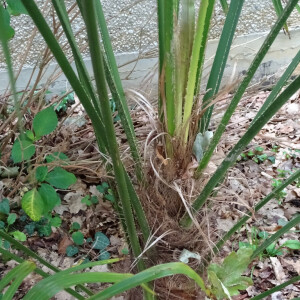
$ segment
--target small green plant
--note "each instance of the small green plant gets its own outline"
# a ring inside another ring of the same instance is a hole
[[[57,117],[53,107],[49,107],[36,114],[33,120],[32,130],[27,130],[21,133],[20,134],[13,145],[12,151],[11,155],[14,163],[19,163],[25,161],[29,161],[35,153],[36,149],[34,143],[40,139],[44,136],[49,134],[54,131],[58,123]]]
[[[283,190],[276,194],[276,196],[275,196],[279,204],[281,204],[283,199],[285,198],[287,194],[286,189]],[[275,188],[276,188],[282,184],[282,180],[280,179],[272,179],[272,187]]]
[[[54,104],[55,111],[58,113],[64,113],[66,112],[68,107],[73,104],[75,103],[74,97],[74,93],[70,93],[64,97],[59,103],[60,104]]]
[[[271,257],[283,255],[284,251],[284,250],[288,249],[293,250],[299,250],[300,248],[300,242],[297,240],[288,240],[281,245],[277,247],[277,240],[266,247],[265,251],[260,254],[260,258],[265,257]],[[239,242],[239,248],[241,249],[246,248],[251,249],[254,251],[265,241],[270,237],[269,233],[265,231],[259,231],[257,227],[252,227],[251,230],[250,236],[248,236],[248,242]]]
[[[110,258],[110,254],[109,253],[106,249],[110,244],[110,242],[106,235],[100,232],[96,232],[94,239],[90,238],[85,239],[83,233],[79,231],[80,227],[80,225],[76,222],[71,225],[70,232],[72,232],[72,239],[74,243],[74,245],[70,245],[66,248],[66,252],[67,256],[73,256],[79,253],[80,249],[79,250],[79,246],[88,245],[91,249],[100,251],[99,252],[98,257],[98,260],[105,260]],[[88,260],[90,259],[87,255],[84,260]]]
[[[17,214],[13,213],[10,212],[10,207],[8,198],[4,198],[0,203],[0,229],[3,230],[8,233],[16,239],[20,241],[25,241],[26,239],[26,235],[22,232],[18,230],[10,230],[12,225],[16,222],[17,218]],[[5,245],[9,247],[9,243]],[[3,240],[0,240],[1,245],[1,241]],[[3,246],[5,247],[4,243]]]
[[[61,201],[59,196],[54,188],[61,189],[67,189],[71,185],[75,183],[76,179],[75,175],[67,171],[60,167],[56,167],[52,170],[49,170],[47,166],[39,166],[35,170],[35,174],[34,181],[31,185],[34,187],[23,195],[21,202],[22,208],[29,217],[34,221],[39,221],[43,216],[51,222],[51,213],[54,207],[60,205]]]
[[[22,208],[29,217],[34,221],[40,221],[43,215],[48,221],[48,223],[36,224],[36,227],[42,226],[42,228],[51,227],[51,224],[58,224],[57,217],[55,217],[53,221],[50,214],[55,206],[60,205],[60,198],[56,192],[55,188],[60,189],[66,189],[76,182],[76,176],[60,167],[56,167],[50,170],[46,164],[35,168],[31,184],[32,188],[23,195],[21,202]],[[44,136],[49,134],[54,131],[58,124],[58,120],[54,108],[51,106],[37,113],[33,120],[32,130],[28,130],[20,134],[13,146],[11,155],[14,163],[27,162],[35,153],[36,149],[34,143]],[[48,163],[53,161],[57,157],[65,161],[68,158],[62,153],[55,152],[57,153],[47,155],[46,160]]]
[[[269,160],[271,163],[275,163],[275,158],[274,156],[270,156],[265,153],[263,153],[264,149],[263,147],[257,146],[259,147],[255,147],[254,150],[250,150],[246,152],[241,153],[239,159],[238,157],[238,161],[244,160],[243,161],[251,159],[258,164],[265,162],[267,160]]]
[[[110,201],[112,203],[116,202],[112,191],[107,182],[102,182],[101,184],[96,186],[97,190],[103,195],[103,199],[106,200]]]
[[[95,205],[99,203],[99,201],[97,197],[95,196],[86,195],[83,199],[82,197],[81,203],[86,204],[88,207],[94,204]]]

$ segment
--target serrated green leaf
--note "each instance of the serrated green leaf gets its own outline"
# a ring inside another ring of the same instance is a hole
[[[109,238],[108,240],[107,236],[100,232],[97,232],[95,235],[95,240],[92,246],[93,249],[104,250],[110,243]]]
[[[18,231],[14,231],[14,232],[9,233],[12,234],[14,238],[20,241],[26,241],[26,235],[22,232]]]
[[[54,207],[60,205],[61,203],[60,197],[58,195],[53,187],[48,184],[44,183],[39,187],[38,191],[40,194],[42,198],[44,205],[44,211],[43,213],[45,214],[52,211]]]
[[[55,167],[51,172],[47,174],[45,181],[46,181],[56,188],[65,189],[66,189],[71,185],[75,183],[76,183],[76,179],[75,175],[67,171],[60,167]]]
[[[7,224],[10,225],[11,225],[16,221],[17,215],[14,213],[10,213],[8,216],[7,220]]]
[[[54,153],[47,155],[45,159],[47,163],[50,163],[57,160],[63,160],[67,161],[69,160],[68,156],[61,152],[54,152]]]
[[[14,162],[15,163],[19,163],[23,161],[29,160],[34,154],[35,152],[35,146],[34,146],[32,141],[25,137],[19,137],[14,143],[12,149],[11,155]]]
[[[74,246],[71,245],[66,248],[66,252],[67,256],[71,257],[77,254],[78,252],[78,248]]]
[[[58,123],[57,115],[56,114],[52,106],[49,107],[37,113],[33,120],[33,127],[36,137],[38,138],[43,136],[49,134],[54,131]]]
[[[8,11],[1,5],[0,6],[0,19],[2,20],[0,23],[0,40],[7,41],[14,37],[15,32],[13,28],[10,25],[10,15]]]
[[[296,240],[289,240],[285,242],[280,246],[282,247],[286,247],[293,250],[299,250],[300,248],[300,241]]]
[[[84,241],[84,237],[82,233],[78,231],[76,233],[75,231],[72,235],[72,238],[75,244],[78,245],[83,245]]]
[[[44,203],[42,198],[38,191],[37,191],[35,187],[34,189],[24,194],[24,195],[21,201],[22,208],[29,217],[34,221],[39,221],[41,218],[44,211]]]
[[[227,298],[227,293],[229,292],[230,296],[239,295],[239,290],[243,290],[253,283],[251,279],[240,275],[248,268],[248,266],[251,261],[251,257],[253,250],[249,248],[240,248],[237,253],[233,252],[226,257],[221,265],[215,264],[209,265],[208,270],[208,278],[212,285],[212,289],[217,298],[220,299]]]
[[[35,139],[34,134],[31,130],[26,130],[26,134],[25,132],[27,138],[32,141],[36,140]]]
[[[35,177],[37,181],[42,182],[44,181],[48,173],[48,167],[46,166],[39,166],[38,168],[37,166],[35,173]]]
[[[10,10],[10,13],[13,15],[27,14],[28,16],[28,13],[26,9],[23,5],[21,1],[22,0],[6,0],[8,6]]]
[[[9,200],[6,198],[4,198],[0,203],[0,213],[2,213],[8,215],[10,211]]]

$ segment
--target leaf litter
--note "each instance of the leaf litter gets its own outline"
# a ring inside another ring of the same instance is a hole
[[[75,174],[78,180],[68,191],[59,191],[62,202],[61,206],[55,208],[55,212],[63,219],[61,228],[55,228],[49,237],[31,236],[25,243],[52,264],[62,269],[69,268],[89,253],[97,257],[90,246],[85,246],[76,258],[65,256],[67,247],[73,244],[69,227],[75,222],[80,223],[80,229],[86,239],[94,237],[97,232],[103,232],[109,239],[110,244],[107,250],[113,258],[122,255],[127,246],[117,217],[109,201],[104,201],[103,196],[96,187],[100,180],[105,181],[107,177],[104,166],[98,163],[102,156],[97,150],[90,121],[85,118],[81,105],[77,105],[72,114],[73,120],[82,119],[80,123],[64,122],[59,131],[43,143],[44,149],[37,156],[56,151],[65,153],[70,159],[67,169]],[[253,159],[241,160],[231,169],[213,201],[212,209],[217,217],[214,221],[210,220],[211,231],[218,235],[227,230],[249,209],[251,210],[258,201],[272,190],[272,179],[278,178],[278,169],[288,172],[300,167],[300,146],[299,94],[295,94],[261,131],[246,149],[247,151],[259,146],[264,148],[263,153],[270,157],[274,157],[274,163],[268,160],[257,163]],[[296,275],[300,275],[300,250],[294,250],[277,257],[269,257],[254,261],[245,275],[252,275],[254,284],[234,299],[248,299],[287,280]],[[283,222],[290,220],[293,215],[300,212],[300,188],[292,185],[287,188],[286,197],[280,202],[274,199],[261,209],[233,239],[226,244],[219,257],[226,257],[231,251],[233,245],[237,245],[239,241],[248,241],[249,231],[253,227],[271,234],[277,231]],[[247,128],[249,123],[268,96],[269,90],[260,92],[244,97],[232,118],[213,158],[205,172],[208,177],[212,174],[228,152]],[[132,112],[137,135],[141,145],[145,144],[148,134],[153,126],[153,120],[142,110],[137,107]],[[13,188],[16,179],[1,178],[0,184],[2,197],[9,197],[11,202],[19,203],[19,194]],[[296,283],[273,295],[271,299],[291,299],[300,295],[300,284]],[[119,122],[115,124],[126,166],[132,169],[132,163],[128,157],[125,137]],[[85,195],[96,196],[100,202],[91,208],[81,201]],[[290,232],[277,242],[279,246],[286,239],[299,240],[299,233]],[[12,267],[11,262],[0,263],[0,271],[2,276]],[[216,109],[220,111],[226,106],[231,96],[230,93],[224,100],[216,104]],[[3,152],[2,161],[6,167],[11,167],[9,158],[10,146],[7,153]],[[29,277],[24,283],[23,290],[26,291],[38,278]],[[216,113],[211,126],[215,127],[222,113]],[[59,293],[56,299],[68,299],[65,293]],[[19,180],[18,186],[26,187],[26,183]],[[188,169],[187,179],[192,173]]]

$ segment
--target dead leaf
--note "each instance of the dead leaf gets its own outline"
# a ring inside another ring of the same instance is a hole
[[[273,267],[276,278],[280,283],[284,283],[282,282],[286,281],[286,276],[284,272],[283,268],[278,258],[276,257],[270,257],[271,262]]]
[[[61,254],[65,254],[66,252],[66,248],[71,245],[73,245],[73,243],[71,239],[66,235],[61,239],[61,240],[58,245],[58,253]]]

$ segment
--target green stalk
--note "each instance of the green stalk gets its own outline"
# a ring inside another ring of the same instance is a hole
[[[258,248],[256,248],[251,257],[253,259],[260,255],[264,250],[274,242],[278,240],[280,237],[298,224],[300,223],[300,215],[299,215],[293,219],[275,233],[269,238],[264,241]]]
[[[113,98],[116,102],[117,108],[120,115],[122,125],[124,129],[131,151],[133,159],[135,163],[135,168],[137,177],[140,182],[144,180],[144,177],[141,159],[137,145],[137,141],[133,125],[122,84],[114,54],[109,35],[101,3],[100,1],[96,1],[95,5],[96,9],[98,24],[101,32],[102,40],[105,51],[106,59],[104,62],[106,66],[106,74],[108,79],[108,84],[110,88]]]
[[[172,136],[174,135],[175,127],[175,111],[176,113],[174,98],[174,83],[175,73],[174,52],[172,48],[173,33],[174,25],[174,17],[175,13],[174,0],[164,1],[164,23],[165,27],[164,38],[165,39],[164,46],[165,48],[163,65],[165,73],[163,78],[165,93],[164,98],[165,96],[164,105],[166,106],[165,125],[168,133]]]
[[[269,49],[274,41],[283,25],[294,8],[298,1],[299,0],[290,0],[286,6],[282,15],[278,19],[265,40],[259,51],[255,57],[252,63],[247,72],[247,74],[239,86],[234,96],[223,117],[213,137],[211,142],[201,161],[197,171],[199,174],[206,167],[221,137],[225,130],[226,126],[235,110],[244,93],[255,73]]]
[[[20,243],[2,230],[0,230],[0,237],[1,237],[9,242],[13,245],[18,249],[22,251],[29,256],[35,259],[45,266],[49,268],[51,270],[55,272],[60,272],[60,270],[59,269],[48,262],[31,250]],[[93,295],[93,293],[88,289],[83,286],[78,286],[81,290],[85,292],[89,295]]]
[[[143,208],[130,179],[127,173],[124,171],[126,179],[129,196],[131,200],[132,206],[134,211],[139,225],[143,235],[143,241],[146,242],[150,236],[150,228],[145,214]]]
[[[289,280],[262,293],[256,296],[251,298],[251,300],[256,300],[265,299],[270,295],[278,291],[279,291],[288,286],[299,281],[300,281],[300,276],[296,276]],[[300,300],[300,298],[293,298],[293,300]]]
[[[204,108],[208,105],[210,100],[218,93],[219,89],[226,65],[226,64],[236,28],[240,17],[241,11],[245,0],[233,0],[230,4],[229,10],[227,14],[225,22],[219,42],[218,46],[211,70],[210,71],[208,82],[206,88],[206,92],[203,98],[203,103],[202,108]],[[207,131],[210,121],[213,109],[213,104],[205,112],[203,116],[200,121],[200,131],[203,135]]]
[[[297,3],[296,8],[299,13],[300,13],[300,7]]]
[[[25,260],[18,256],[0,247],[0,253],[1,253],[7,257],[9,257],[19,263],[23,263]],[[64,290],[77,299],[81,300],[85,299],[85,298],[75,291],[70,288]],[[39,268],[35,268],[33,271],[38,274],[45,278],[51,276],[40,269]]]
[[[228,12],[228,5],[227,0],[220,0],[220,3],[225,14],[229,13]]]
[[[54,275],[47,278],[41,281],[32,288],[25,296],[22,300],[30,300],[34,299],[45,300],[51,299],[57,293],[66,288],[68,288],[76,284],[95,283],[111,283],[118,282],[132,276],[131,274],[112,273],[104,272],[84,272],[86,273],[73,274],[69,274],[63,277]],[[88,297],[84,299],[89,299]]]
[[[181,19],[177,20],[174,31],[174,39],[173,44],[175,56],[175,63],[176,67],[175,76],[175,81],[176,83],[174,87],[175,95],[175,105],[176,109],[175,114],[175,134],[180,135],[181,133],[183,100],[184,98],[188,74],[189,59],[190,57],[193,44],[195,27],[195,4],[193,0],[183,0],[181,5],[182,7],[182,11],[180,15]]]
[[[220,183],[227,171],[235,162],[238,156],[249,143],[262,128],[272,117],[288,100],[300,87],[300,75],[273,101],[272,105],[267,108],[254,123],[251,124],[247,131],[244,135],[233,148],[217,169],[202,191],[199,196],[194,202],[192,206],[194,212],[198,212],[201,208],[207,199],[211,194],[216,186]],[[187,213],[183,217],[180,222],[183,227],[188,227],[191,225],[192,221]]]
[[[3,296],[3,300],[6,300],[13,299],[14,295],[24,279],[36,268],[36,265],[32,262],[28,261],[24,261],[24,262],[20,264],[16,267],[10,271],[1,279],[0,284],[0,291],[1,291],[11,282],[10,286],[8,288],[4,294]]]
[[[94,107],[99,116],[101,116],[99,99],[97,98],[85,65],[75,39],[69,19],[68,15],[64,1],[58,0],[52,0],[52,3],[55,9],[57,15],[63,28],[65,34],[70,45],[76,66],[77,70],[80,80],[86,91],[89,95],[92,101]]]
[[[205,52],[206,45],[208,36],[209,26],[214,6],[215,0],[205,0],[201,1],[195,35],[190,62],[187,85],[185,98],[184,101],[183,125],[184,133],[184,142],[187,143],[189,131],[189,121],[191,117],[192,108],[194,103],[194,97],[195,93],[200,85],[201,76],[203,67]]]
[[[284,181],[281,185],[277,187],[270,193],[257,204],[254,208],[254,212],[257,212],[271,200],[281,191],[290,184],[294,181],[298,179],[300,176],[300,170],[298,170],[295,172]],[[227,241],[231,238],[233,234],[241,228],[253,215],[251,211],[247,211],[247,212],[230,230],[223,235],[223,236],[213,249],[214,254],[215,253],[219,252],[219,251],[226,242]]]
[[[87,30],[89,45],[96,85],[99,96],[101,100],[101,110],[103,114],[103,121],[105,126],[109,152],[111,156],[114,171],[117,184],[118,194],[122,203],[126,225],[128,232],[130,243],[135,257],[139,257],[141,250],[137,234],[128,191],[127,186],[125,173],[123,165],[121,161],[112,118],[109,99],[107,91],[103,61],[97,29],[97,25],[95,7],[95,1],[81,1],[82,8]],[[138,270],[143,270],[145,267],[143,260],[139,260],[138,265]]]
[[[299,65],[300,61],[300,51],[298,51],[298,52],[284,73],[280,78],[279,80],[266,100],[263,104],[259,111],[256,115],[252,122],[252,123],[256,121],[256,120],[266,109],[268,107],[271,105],[275,98],[280,92],[296,68]]]
[[[47,44],[54,56],[73,89],[76,94],[80,100],[86,111],[91,120],[95,130],[97,139],[99,145],[99,149],[103,149],[105,144],[105,140],[103,138],[103,133],[105,130],[100,116],[96,113],[95,109],[92,104],[88,95],[80,82],[77,77],[69,62],[48,25],[45,20],[43,16],[37,6],[33,0],[21,0],[28,12]]]
[[[4,57],[6,61],[7,69],[11,87],[12,92],[13,96],[14,104],[17,115],[17,119],[19,131],[22,132],[22,121],[21,123],[22,118],[21,114],[20,105],[18,99],[15,83],[15,80],[13,72],[13,67],[10,54],[8,43],[9,38],[6,34],[7,27],[4,21],[5,20],[5,16],[4,15],[5,11],[4,7],[0,4],[0,39],[2,46]]]
[[[283,10],[283,6],[282,5],[281,0],[272,0],[274,8],[275,8],[276,13],[278,17],[282,14]],[[287,23],[285,22],[283,27],[286,31],[288,35],[289,33],[289,31]]]
[[[177,274],[182,274],[194,280],[199,287],[209,296],[210,292],[205,286],[203,279],[194,271],[188,266],[182,263],[177,262],[173,263],[162,264],[152,267],[118,283],[117,283],[110,287],[87,299],[90,300],[103,300],[108,299],[125,291],[150,281],[168,276],[171,276]]]
[[[77,70],[80,81],[87,94],[88,94],[93,104],[93,106],[100,120],[101,116],[100,105],[87,70],[74,36],[68,16],[64,1],[56,0],[52,0],[53,5],[55,9],[65,33],[71,48]],[[99,122],[100,130],[95,128],[96,133],[97,142],[99,146],[99,150],[103,153],[106,153],[105,145],[108,144],[104,140],[104,138],[101,139],[103,130],[104,130],[104,126],[102,122]]]

